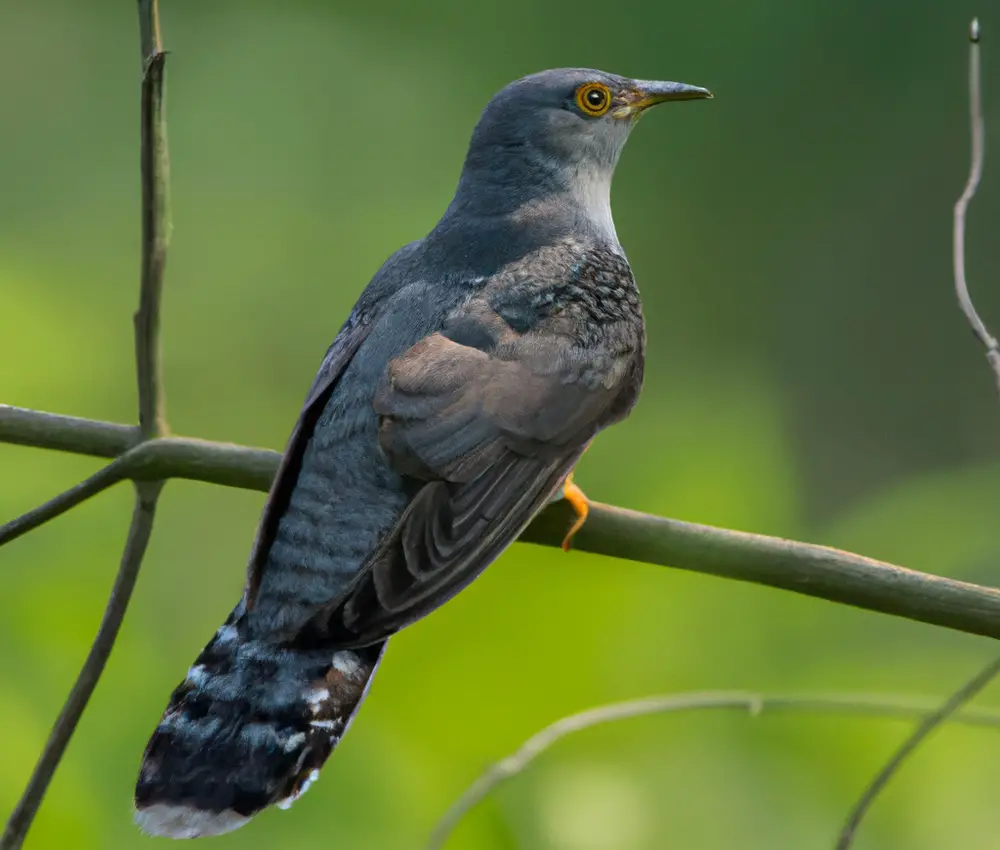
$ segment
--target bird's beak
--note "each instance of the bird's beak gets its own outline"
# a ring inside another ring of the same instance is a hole
[[[614,110],[613,115],[616,118],[637,117],[650,107],[660,103],[671,101],[712,98],[713,94],[705,88],[676,82],[654,81],[637,81],[635,87],[624,94],[621,105]]]

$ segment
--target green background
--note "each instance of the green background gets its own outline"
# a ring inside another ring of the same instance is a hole
[[[1000,564],[1000,415],[988,368],[954,303],[950,273],[951,208],[967,172],[966,30],[972,13],[984,13],[986,113],[1000,129],[1000,18],[963,0],[891,2],[512,0],[502,3],[161,0],[169,79],[174,231],[164,303],[164,356],[169,418],[176,433],[281,448],[325,348],[369,277],[390,251],[428,231],[450,198],[470,130],[487,98],[510,79],[548,66],[579,65],[709,86],[716,100],[664,106],[642,122],[622,160],[613,192],[617,226],[645,296],[649,337],[646,391],[632,418],[597,440],[576,479],[592,497],[640,510],[834,545],[942,574],[995,585]],[[948,693],[996,652],[986,641],[777,591],[605,558],[517,544],[455,601],[393,640],[368,702],[314,789],[288,812],[270,811],[212,848],[413,848],[478,772],[552,719],[606,701],[689,689]],[[134,3],[0,0],[0,401],[87,417],[135,420],[131,317],[138,296],[138,45]],[[645,718],[568,739],[465,820],[449,847],[595,849],[829,848],[851,802],[911,727],[901,721],[728,712]],[[120,640],[27,842],[28,848],[141,848],[155,846],[131,826],[130,795],[142,750],[172,688],[236,600],[263,495],[173,481],[164,493],[150,549]],[[122,485],[0,551],[0,812],[12,807],[94,634],[125,537],[132,493]],[[855,846],[915,850],[997,847],[1000,741],[994,732],[951,727],[926,744],[879,802]],[[0,444],[0,522],[21,513],[97,469],[100,462]],[[971,211],[968,264],[979,311],[1000,331],[1000,170],[987,163],[986,182]]]

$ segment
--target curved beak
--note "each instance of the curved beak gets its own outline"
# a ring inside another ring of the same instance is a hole
[[[672,101],[713,98],[712,92],[702,87],[677,82],[637,80],[634,88],[623,95],[621,104],[612,114],[617,118],[637,116],[650,107],[665,102]]]

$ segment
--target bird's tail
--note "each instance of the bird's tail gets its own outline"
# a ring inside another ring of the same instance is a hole
[[[240,827],[261,810],[273,804],[286,808],[304,793],[347,728],[365,696],[386,644],[326,653],[320,649],[297,650],[245,638],[240,627],[241,605],[217,632],[172,695],[167,708],[146,748],[135,793],[136,822],[145,833],[176,838],[190,838],[220,834]]]

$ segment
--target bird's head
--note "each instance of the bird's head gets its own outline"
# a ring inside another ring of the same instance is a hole
[[[504,87],[487,105],[473,133],[459,188],[459,195],[501,207],[515,208],[520,204],[555,193],[582,194],[585,201],[589,196],[608,197],[613,171],[632,127],[648,108],[664,102],[713,97],[707,89],[681,83],[632,79],[592,69],[553,69],[527,76]]]

